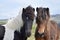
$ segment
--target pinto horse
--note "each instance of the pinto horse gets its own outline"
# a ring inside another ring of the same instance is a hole
[[[20,11],[19,15],[18,15],[14,18],[10,20],[4,25],[0,25],[0,40],[27,40],[25,38],[30,36],[31,35],[31,31],[34,18],[34,8],[31,7],[31,6],[27,6],[29,7],[23,8],[22,13]]]
[[[54,21],[50,20],[49,8],[44,8],[42,7],[38,8],[39,7],[36,8],[37,14],[36,20],[37,26],[35,34],[35,40],[58,40],[59,38],[58,26],[57,25]]]
[[[20,31],[21,32],[20,35],[20,40],[27,40],[28,37],[30,37],[31,33],[32,26],[35,14],[34,13],[35,9],[30,6],[26,7],[28,8],[23,8],[23,10],[22,17],[25,24],[23,26]]]

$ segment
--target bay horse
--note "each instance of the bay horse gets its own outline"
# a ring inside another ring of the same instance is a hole
[[[27,7],[22,9],[22,11],[14,18],[10,20],[5,24],[4,25],[0,25],[0,40],[26,40],[23,38],[29,37],[31,35],[31,31],[34,18],[34,11],[35,9],[33,7],[29,6]],[[22,38],[24,39],[21,39]]]
[[[37,6],[36,10],[37,12],[36,23],[37,25],[35,33],[35,40],[58,40],[59,38],[58,26],[57,23],[51,20],[50,21],[50,17],[49,8],[45,8],[41,7],[38,8]]]

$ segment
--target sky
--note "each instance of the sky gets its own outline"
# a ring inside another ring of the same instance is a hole
[[[0,19],[7,19],[12,18],[18,15],[20,10],[20,9],[25,8],[30,5],[35,8],[38,7],[48,7],[50,9],[50,13],[51,15],[60,14],[60,0],[0,0]]]

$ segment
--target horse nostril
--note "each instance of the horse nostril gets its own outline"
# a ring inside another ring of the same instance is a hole
[[[28,33],[28,38],[31,34],[32,33]]]
[[[26,37],[30,37],[31,33],[29,31],[27,34],[26,32]]]
[[[44,33],[38,33],[39,38],[40,37],[44,37]]]

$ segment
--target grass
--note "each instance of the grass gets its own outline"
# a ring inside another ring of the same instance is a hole
[[[31,36],[27,39],[30,40],[35,40],[34,36],[36,27],[36,25],[33,25],[31,33]]]
[[[2,25],[6,23],[7,21],[8,20],[3,21],[5,20],[0,20],[0,25]]]

